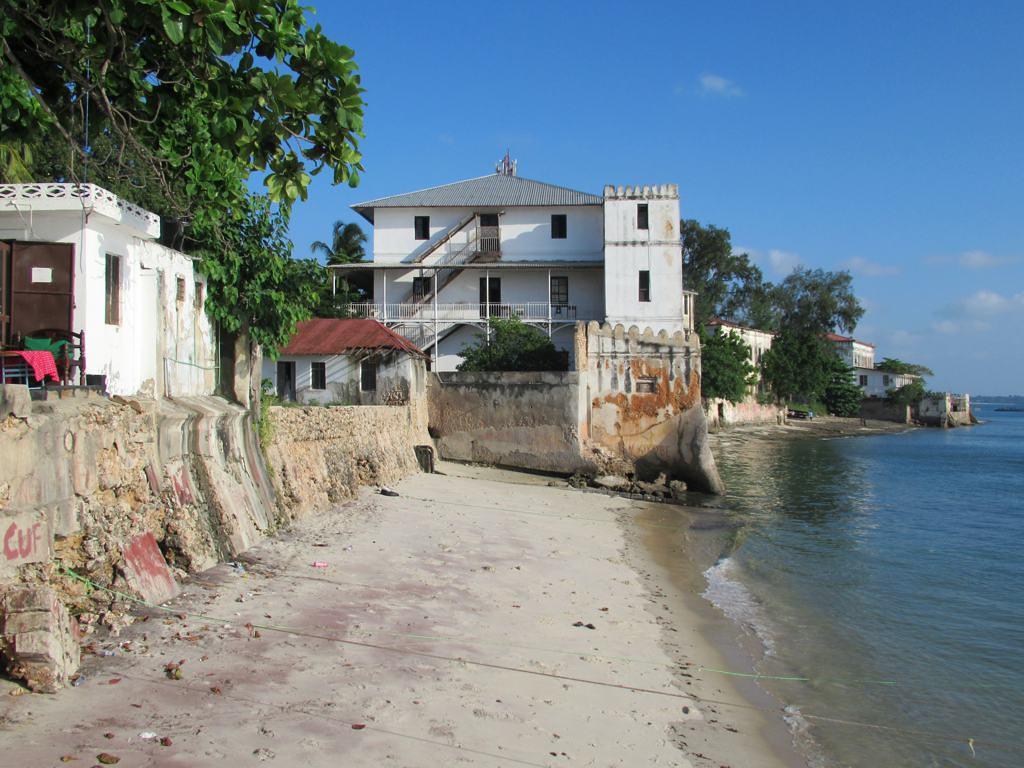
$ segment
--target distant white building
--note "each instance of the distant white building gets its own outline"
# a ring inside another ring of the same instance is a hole
[[[205,281],[196,270],[192,257],[159,244],[160,217],[91,184],[0,184],[0,344],[9,347],[45,331],[54,337],[69,333],[76,346],[74,354],[85,359],[84,370],[77,365],[71,376],[73,383],[104,383],[111,394],[159,396],[201,395],[214,393],[216,365],[213,328],[204,310]],[[78,347],[84,340],[84,356]]]
[[[771,332],[742,325],[717,318],[714,318],[706,323],[707,328],[717,333],[731,333],[738,336],[749,348],[749,362],[757,371],[758,383],[750,388],[750,395],[765,391],[765,387],[761,365],[764,354],[771,349],[775,334]]]
[[[556,346],[573,354],[573,327],[578,320],[594,320],[665,331],[692,330],[692,294],[684,290],[679,232],[679,199],[676,185],[605,187],[603,197],[516,176],[511,163],[495,174],[369,201],[352,207],[373,225],[373,263],[334,267],[339,275],[369,270],[373,278],[373,301],[352,307],[361,316],[375,318],[431,355],[434,371],[452,371],[460,363],[460,351],[485,331],[488,318],[516,317],[547,332]]]
[[[825,338],[832,343],[837,353],[849,367],[864,369],[874,369],[875,345],[833,333],[828,333]]]

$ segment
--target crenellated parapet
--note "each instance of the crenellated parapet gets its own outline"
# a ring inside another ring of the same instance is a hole
[[[660,185],[605,185],[604,190],[604,200],[665,200],[678,199],[678,184],[662,184]]]

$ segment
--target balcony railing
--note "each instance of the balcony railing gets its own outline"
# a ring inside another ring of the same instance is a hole
[[[422,323],[433,323],[435,319],[439,322],[477,322],[486,317],[509,318],[514,316],[529,322],[559,322],[590,318],[578,313],[576,305],[541,302],[509,303],[498,302],[482,303],[426,303],[422,304],[406,303],[365,303],[349,304],[348,309],[357,317],[372,318],[385,322]]]

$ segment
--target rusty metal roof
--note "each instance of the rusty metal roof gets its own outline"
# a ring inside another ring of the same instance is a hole
[[[599,196],[521,177],[501,174],[490,174],[480,177],[451,183],[403,194],[381,198],[353,205],[353,209],[372,223],[375,208],[417,207],[496,207],[529,206],[552,207],[602,205],[604,200]]]
[[[353,319],[315,318],[297,324],[296,332],[287,345],[279,350],[279,354],[288,356],[307,355],[337,355],[355,351],[378,350],[399,350],[415,356],[425,357],[424,353],[411,342],[373,319]]]

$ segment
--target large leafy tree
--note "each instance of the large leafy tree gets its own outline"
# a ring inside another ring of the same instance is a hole
[[[566,352],[557,349],[549,337],[535,326],[522,323],[516,316],[507,319],[491,318],[489,322],[489,334],[479,334],[476,343],[463,349],[460,353],[464,359],[457,368],[461,371],[555,371],[566,370],[568,366],[568,356]]]
[[[838,330],[852,332],[864,311],[852,290],[852,276],[846,271],[835,272],[798,268],[772,289],[772,301],[778,318],[777,335],[763,361],[766,380],[778,396],[788,399],[796,398],[821,399],[833,378],[836,356],[835,350],[825,338],[826,333]]]
[[[750,347],[735,333],[725,330],[718,333],[709,332],[702,326],[700,330],[701,346],[701,393],[704,398],[721,398],[734,403],[742,401],[746,397],[750,387],[756,383],[756,370],[750,361]]]
[[[718,317],[760,328],[771,328],[773,323],[769,294],[771,285],[764,282],[761,270],[752,262],[747,254],[738,254],[733,251],[729,230],[711,225],[703,225],[695,220],[682,220],[680,224],[685,284],[688,289],[696,291],[695,313],[698,324]]]
[[[107,0],[103,2],[0,0],[0,135],[5,146],[29,158],[35,180],[94,181],[160,214],[171,232],[171,243],[200,255],[210,284],[207,308],[225,330],[251,335],[253,341],[273,347],[292,334],[295,321],[309,315],[317,300],[315,288],[295,278],[305,273],[290,257],[291,244],[285,235],[288,211],[295,200],[305,198],[311,176],[328,169],[335,183],[358,184],[363,116],[362,89],[351,49],[327,39],[319,25],[307,24],[306,10],[293,0]],[[257,197],[247,190],[250,175],[262,176],[267,195]]]
[[[365,248],[367,240],[366,235],[358,224],[350,222],[348,223],[338,220],[333,223],[331,240],[329,244],[319,240],[312,243],[311,250],[316,256],[322,256],[328,265],[354,263],[364,260],[366,253]]]
[[[72,176],[90,159],[90,149],[72,129],[83,128],[88,114],[92,137],[105,133],[132,156],[124,172],[151,176],[180,216],[190,215],[193,201],[204,203],[221,199],[225,191],[217,172],[222,164],[236,165],[236,175],[267,171],[265,182],[271,199],[288,202],[304,197],[311,175],[330,168],[335,183],[357,184],[360,158],[357,145],[362,129],[362,90],[351,50],[326,38],[319,25],[307,25],[304,10],[295,0],[50,0],[0,0],[0,34],[4,64],[0,78],[0,130],[7,141],[31,141],[41,129],[54,131],[78,162]],[[126,156],[108,157],[108,165],[125,166]]]

